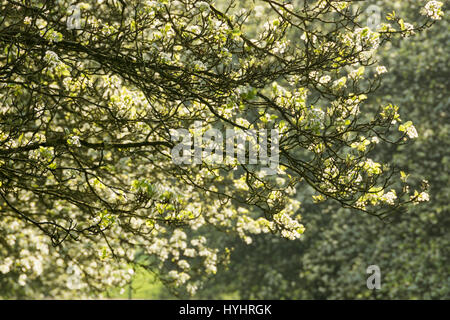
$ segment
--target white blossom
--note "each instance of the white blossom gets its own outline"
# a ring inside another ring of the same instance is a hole
[[[387,68],[384,66],[377,66],[376,69],[376,73],[379,75],[387,72]]]
[[[406,132],[409,138],[414,139],[412,138],[417,138],[418,136],[418,134],[416,128],[415,129],[414,125],[409,126],[406,130]]]
[[[429,1],[421,11],[422,14],[427,16],[434,20],[440,20],[443,15],[441,8],[443,5],[443,3],[439,1]]]
[[[18,283],[21,286],[25,286],[27,278],[27,275],[26,274],[22,274],[19,276]]]
[[[319,80],[319,83],[324,84],[328,83],[329,81],[330,83],[331,77],[328,75],[324,75],[326,76],[322,76]]]
[[[77,147],[81,147],[80,138],[80,137],[75,135],[75,136],[70,137],[68,140],[69,144],[72,145],[76,146]]]

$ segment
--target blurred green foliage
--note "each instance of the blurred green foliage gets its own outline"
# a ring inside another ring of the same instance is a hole
[[[107,292],[106,296],[110,298],[119,299],[147,299],[150,297],[156,297],[160,299],[171,299],[176,298],[168,292],[163,285],[154,274],[147,270],[143,268],[138,267],[135,273],[131,283],[125,288],[114,288]]]

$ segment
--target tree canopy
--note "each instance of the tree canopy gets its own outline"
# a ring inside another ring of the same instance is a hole
[[[377,52],[378,59],[387,69],[382,85],[366,102],[376,108],[381,101],[388,100],[403,107],[399,110],[401,116],[407,115],[417,124],[418,138],[412,145],[394,146],[377,152],[377,156],[386,161],[393,162],[403,169],[426,177],[430,185],[430,202],[425,206],[412,206],[405,214],[397,215],[387,224],[355,214],[332,203],[313,204],[307,191],[299,191],[300,210],[307,232],[300,240],[287,242],[273,237],[256,237],[251,245],[246,245],[237,239],[223,240],[224,246],[235,247],[227,270],[220,270],[217,276],[209,280],[195,297],[204,298],[229,297],[247,299],[363,299],[371,298],[392,299],[446,299],[450,297],[448,239],[447,235],[449,225],[449,144],[448,140],[449,128],[448,113],[450,102],[447,92],[449,75],[448,62],[448,15],[432,28],[405,41],[394,40]],[[384,13],[394,10],[403,16],[413,15],[420,10],[422,3],[384,1],[377,3]],[[381,290],[368,290],[365,283],[367,277],[366,268],[373,263],[381,268]],[[141,293],[136,283],[137,294]]]
[[[429,200],[427,180],[408,179],[409,172],[398,169],[393,161],[376,160],[376,150],[405,145],[419,135],[411,120],[400,117],[399,108],[390,101],[380,101],[376,108],[366,102],[380,86],[387,68],[377,61],[376,51],[390,41],[424,31],[443,15],[438,1],[428,2],[412,25],[393,11],[376,29],[362,24],[357,1],[299,1],[295,3],[266,0],[235,3],[227,1],[85,1],[73,5],[68,1],[1,1],[0,38],[0,190],[1,294],[5,296],[47,295],[58,296],[68,293],[67,288],[86,293],[129,282],[135,265],[156,271],[165,284],[195,293],[204,275],[216,273],[218,264],[228,261],[230,250],[205,237],[205,230],[226,235],[235,234],[250,244],[254,235],[269,233],[292,240],[301,238],[305,230],[299,212],[298,190],[307,187],[315,203],[329,201],[361,213],[388,219],[411,204]],[[231,141],[238,153],[209,155],[208,149],[223,149],[223,141],[206,137],[211,130],[242,132],[249,142]],[[183,162],[175,161],[174,149],[181,138],[196,146],[183,149]],[[265,143],[276,162],[275,172],[264,171],[267,158],[260,151]],[[251,145],[257,145],[259,162],[251,163]],[[251,134],[263,130],[277,132],[277,138]],[[236,156],[244,147],[244,157]]]

